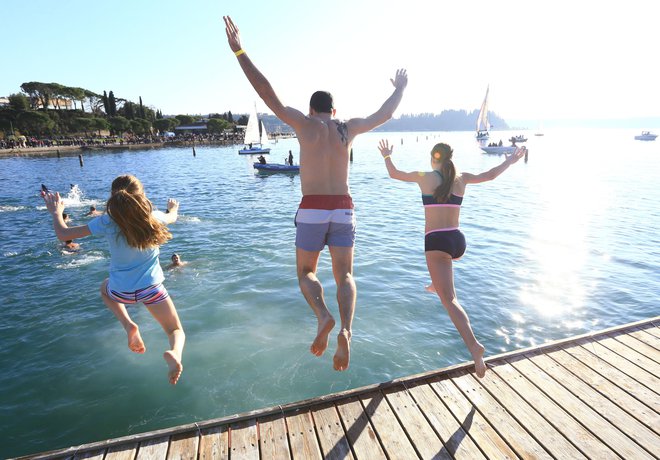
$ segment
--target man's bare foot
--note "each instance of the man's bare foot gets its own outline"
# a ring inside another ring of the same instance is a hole
[[[338,335],[337,340],[337,349],[333,359],[334,369],[338,371],[343,371],[349,368],[350,355],[350,348],[351,332],[343,328]]]
[[[430,284],[425,287],[425,289],[426,291],[432,293],[436,293],[436,290],[433,284]]]
[[[136,353],[140,354],[145,353],[146,349],[145,345],[141,337],[137,324],[134,323],[126,328],[128,339],[128,346],[130,350]]]
[[[181,361],[179,356],[169,349],[168,351],[164,352],[163,356],[168,366],[169,370],[168,375],[169,381],[172,385],[176,384],[182,372],[183,368]]]
[[[470,350],[475,364],[475,372],[478,378],[484,378],[486,371],[486,365],[483,359],[484,351],[485,353],[485,348],[477,341],[477,345],[474,350]]]
[[[329,334],[335,325],[335,321],[333,317],[329,314],[323,318],[318,320],[318,324],[317,335],[310,347],[310,352],[316,356],[320,356],[324,353],[328,346]]]

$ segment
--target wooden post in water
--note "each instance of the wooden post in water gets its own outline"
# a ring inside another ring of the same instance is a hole
[[[195,146],[195,140],[194,135],[193,133],[192,148],[192,152],[194,157],[196,157]]]
[[[82,154],[80,154],[78,155],[80,166],[81,167],[85,166],[84,165],[84,163],[83,159]]]
[[[350,153],[350,162],[353,162],[353,148],[351,148]]]
[[[61,158],[60,152],[58,148],[56,152],[57,153],[57,157],[60,158]]]

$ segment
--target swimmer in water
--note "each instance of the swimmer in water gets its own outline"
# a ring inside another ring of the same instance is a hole
[[[166,267],[169,270],[182,267],[188,264],[188,262],[184,261],[182,261],[179,255],[180,254],[174,253],[171,257],[171,264]]]

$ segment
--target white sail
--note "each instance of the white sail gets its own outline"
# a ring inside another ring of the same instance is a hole
[[[253,112],[249,114],[248,123],[245,131],[244,142],[246,145],[253,144],[257,144],[261,142],[260,138],[259,127],[259,122],[255,106]]]
[[[263,122],[264,121],[260,121],[260,141],[258,141],[262,144],[267,144],[269,140],[267,132]]]
[[[489,132],[490,126],[488,119],[488,99],[489,87],[487,87],[486,95],[481,106],[479,114],[477,119],[476,130],[478,135],[483,132]]]

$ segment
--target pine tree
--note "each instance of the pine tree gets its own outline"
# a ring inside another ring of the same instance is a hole
[[[109,103],[107,94],[105,90],[104,90],[103,94],[102,99],[104,110],[107,116],[111,116],[109,112],[110,111],[109,107]]]
[[[115,97],[113,91],[110,91],[108,97],[108,107],[110,112],[109,115],[114,117],[115,115],[116,117],[116,102]]]

